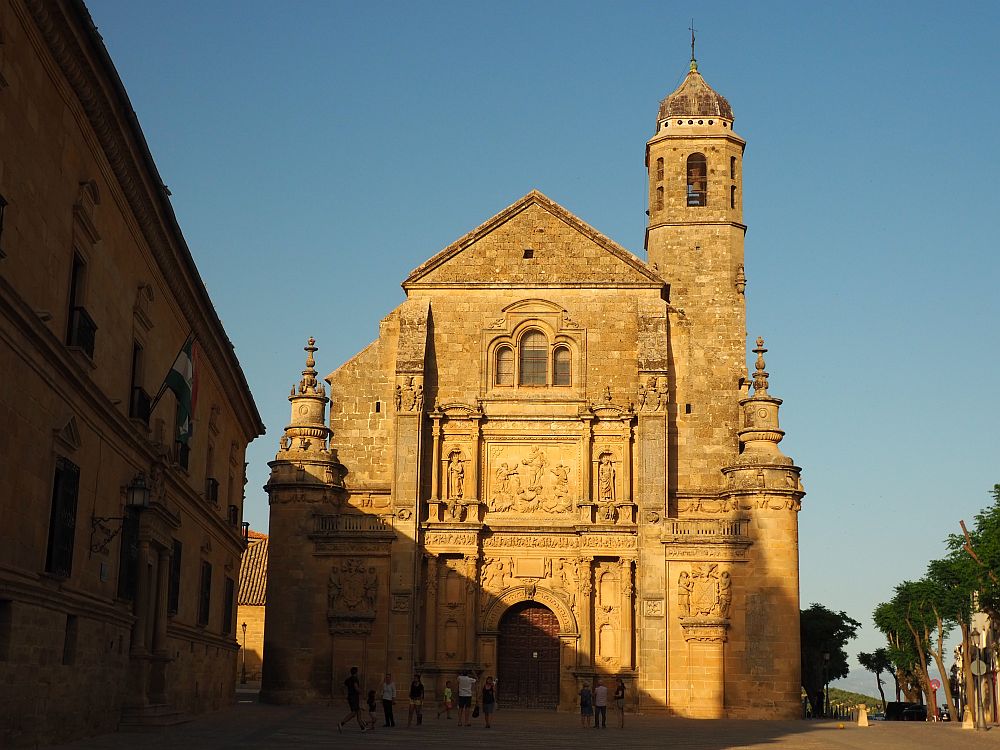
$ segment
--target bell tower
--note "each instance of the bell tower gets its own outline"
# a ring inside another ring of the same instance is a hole
[[[746,142],[733,131],[734,114],[726,99],[711,88],[699,72],[692,47],[690,69],[681,85],[660,103],[655,133],[645,146],[649,183],[649,220],[645,243],[649,260],[670,285],[670,316],[671,418],[678,435],[676,492],[717,488],[721,469],[738,446],[738,403],[745,380],[746,336],[744,250],[745,227],[742,215],[742,158]]]

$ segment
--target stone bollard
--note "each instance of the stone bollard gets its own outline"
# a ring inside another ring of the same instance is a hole
[[[964,710],[962,722],[962,729],[975,729],[975,725],[972,717],[972,713],[967,705]]]
[[[858,716],[857,725],[860,727],[868,727],[869,725],[867,709],[867,705],[863,703],[858,705]]]

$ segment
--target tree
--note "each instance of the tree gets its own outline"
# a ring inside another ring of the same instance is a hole
[[[965,642],[968,636],[975,582],[975,571],[973,561],[963,552],[953,552],[948,558],[929,562],[926,579],[932,596],[930,606],[935,618],[937,632],[936,645],[933,654],[942,679],[946,701],[951,716],[957,716],[956,708],[950,680],[944,678],[948,673],[945,667],[944,645],[946,636],[955,624],[959,627]]]
[[[849,676],[849,669],[845,647],[847,642],[856,637],[856,631],[862,624],[842,612],[835,612],[820,604],[814,603],[800,613],[801,661],[802,685],[813,708],[813,715],[819,715],[823,712],[822,697],[824,682]]]
[[[862,652],[858,653],[857,657],[860,664],[863,668],[875,674],[877,682],[877,687],[881,698],[883,711],[886,711],[886,702],[881,675],[884,672],[888,672],[893,675],[894,680],[896,679],[892,662],[886,648],[880,648],[870,653]]]
[[[873,619],[877,628],[886,636],[888,656],[894,667],[894,678],[896,685],[895,700],[899,701],[901,692],[907,702],[921,703],[921,690],[918,661],[912,637],[905,623],[905,615],[895,598],[893,601],[881,603],[874,610]]]

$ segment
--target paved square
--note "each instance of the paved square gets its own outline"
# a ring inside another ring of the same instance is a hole
[[[959,724],[875,722],[867,729],[846,722],[842,731],[831,721],[760,721],[698,720],[626,715],[626,728],[584,729],[575,714],[500,710],[494,715],[494,728],[486,729],[480,716],[470,728],[458,727],[456,719],[436,719],[429,713],[422,727],[405,728],[405,707],[397,711],[404,718],[400,726],[361,733],[356,724],[338,733],[336,724],[346,711],[345,705],[273,706],[251,702],[198,718],[189,723],[141,733],[118,733],[58,746],[63,748],[168,750],[210,748],[217,750],[340,748],[398,749],[429,748],[519,748],[542,747],[546,750],[578,750],[596,746],[644,749],[725,750],[732,748],[760,750],[764,748],[914,750],[918,748],[944,748],[948,750],[1000,747],[1000,727],[984,733],[961,729]]]

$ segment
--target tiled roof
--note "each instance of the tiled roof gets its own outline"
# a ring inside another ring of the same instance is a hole
[[[265,605],[268,550],[268,539],[266,535],[250,531],[250,542],[242,557],[239,588],[238,605],[261,606]]]

